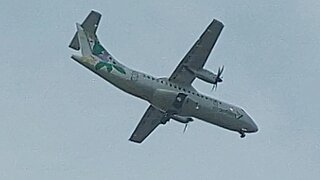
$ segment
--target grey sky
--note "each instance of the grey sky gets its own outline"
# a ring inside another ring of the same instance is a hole
[[[320,175],[320,124],[317,112],[320,108],[319,102],[320,44],[320,2],[316,0],[294,1],[277,1],[234,0],[226,1],[209,0],[197,1],[113,1],[33,1],[1,0],[0,19],[2,23],[0,27],[1,46],[0,61],[0,179],[146,179],[271,179],[318,179]],[[181,59],[213,18],[221,19],[225,27],[206,65],[207,69],[217,70],[219,66],[225,65],[224,80],[215,93],[210,92],[211,86],[200,81],[195,82],[197,89],[218,99],[241,106],[253,117],[261,130],[256,134],[249,135],[244,139],[240,139],[239,135],[200,121],[190,123],[187,132],[183,134],[183,125],[173,121],[159,128],[140,146],[127,140],[147,108],[147,103],[122,92],[71,60],[72,51],[67,46],[75,31],[75,22],[82,22],[91,9],[97,10],[103,14],[98,33],[102,42],[118,60],[131,67],[158,76],[169,76]]]

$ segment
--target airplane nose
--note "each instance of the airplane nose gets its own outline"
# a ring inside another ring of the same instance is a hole
[[[253,133],[258,131],[258,126],[257,125],[251,117],[246,113],[246,117],[245,120],[248,126],[248,132],[249,132]]]
[[[252,132],[257,132],[258,131],[258,127],[254,121],[252,119],[252,125],[251,129],[252,127]]]

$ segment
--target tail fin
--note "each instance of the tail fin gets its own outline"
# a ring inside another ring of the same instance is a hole
[[[101,14],[95,11],[91,11],[84,21],[81,25],[81,26],[90,38],[94,40],[96,39],[96,32],[101,18]],[[76,32],[72,40],[69,45],[69,47],[73,49],[78,50],[80,49],[80,46],[78,38],[78,32]]]
[[[88,56],[92,55],[92,53],[91,48],[89,43],[88,38],[85,32],[81,26],[81,25],[77,23],[76,25],[77,27],[78,32],[77,30],[78,39],[77,37],[79,43],[79,47],[81,50],[82,55],[84,56]]]

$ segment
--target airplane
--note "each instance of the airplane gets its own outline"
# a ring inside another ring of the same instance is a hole
[[[151,103],[129,139],[129,140],[136,143],[142,143],[160,124],[164,125],[171,119],[179,122],[185,124],[184,132],[186,130],[188,123],[194,121],[195,118],[226,129],[240,133],[240,137],[244,138],[247,133],[254,133],[258,131],[258,127],[252,118],[241,108],[202,94],[195,89],[192,85],[193,81],[197,78],[213,85],[213,89],[216,89],[218,84],[222,82],[221,74],[225,68],[220,68],[216,74],[203,68],[224,26],[222,22],[214,19],[184,57],[169,78],[159,78],[129,68],[117,61],[102,45],[98,39],[96,33],[101,17],[101,13],[92,10],[82,24],[76,23],[77,31],[69,45],[69,47],[75,50],[81,50],[81,55],[72,55],[71,58],[121,90],[148,102]]]

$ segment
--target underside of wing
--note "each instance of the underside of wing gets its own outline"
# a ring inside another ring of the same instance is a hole
[[[129,140],[134,142],[139,143],[143,142],[146,137],[160,124],[165,122],[169,120],[170,119],[166,117],[164,113],[158,110],[152,106],[150,105],[143,116],[138,125],[132,134]]]
[[[214,19],[201,36],[185,56],[172,74],[169,79],[169,81],[185,85],[190,85],[194,80],[196,76],[189,69],[196,70],[202,69],[205,63],[206,63],[207,59],[215,44],[224,26],[220,21]]]

